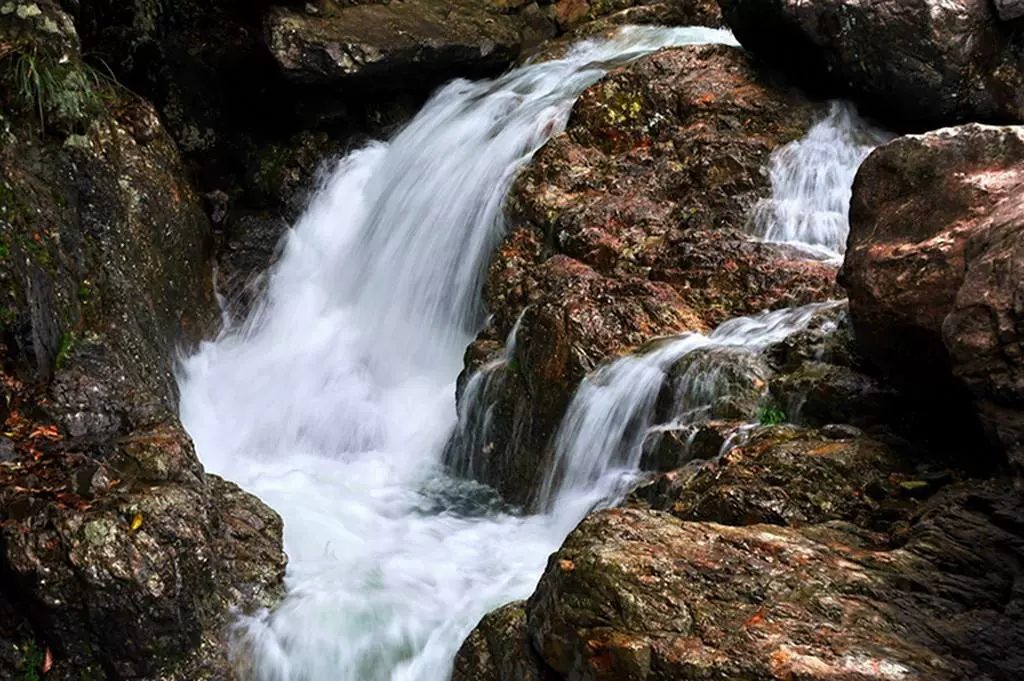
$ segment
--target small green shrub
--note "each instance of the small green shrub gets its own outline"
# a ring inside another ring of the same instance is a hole
[[[33,48],[12,51],[0,63],[0,82],[5,91],[5,99],[14,107],[37,117],[41,129],[54,126],[70,127],[103,110],[103,100],[99,93],[100,78],[92,69],[75,58],[55,54],[49,50]]]
[[[786,422],[787,418],[785,413],[778,405],[773,404],[767,405],[760,408],[757,415],[758,422],[762,425],[778,425]]]

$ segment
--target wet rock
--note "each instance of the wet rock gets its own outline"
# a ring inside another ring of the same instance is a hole
[[[509,365],[517,375],[482,398],[490,411],[487,436],[476,438],[487,450],[465,451],[465,442],[453,442],[448,458],[460,471],[495,486],[513,503],[526,503],[563,412],[579,381],[597,366],[657,336],[707,330],[730,317],[827,298],[836,290],[830,266],[800,259],[784,247],[758,242],[741,231],[750,208],[770,190],[763,166],[774,148],[804,134],[818,109],[792,92],[777,88],[756,73],[740,50],[722,46],[696,46],[660,52],[614,73],[586,92],[576,104],[566,133],[554,138],[541,150],[513,187],[510,205],[516,226],[498,250],[490,269],[484,297],[494,319],[490,339],[505,337],[522,315]]]
[[[741,43],[762,60],[818,90],[850,97],[869,112],[892,126],[925,129],[971,121],[1012,122],[1024,120],[1024,98],[1021,87],[1024,82],[1024,67],[1019,56],[1019,37],[1009,25],[998,22],[995,3],[988,0],[968,0],[960,2],[936,2],[932,0],[887,0],[869,3],[804,2],[799,0],[721,0],[723,15]]]
[[[179,153],[152,106],[133,94],[98,79],[75,80],[45,95],[65,107],[61,116],[17,100],[6,77],[0,81],[0,97],[14,105],[4,109],[4,143],[0,145],[0,376],[3,430],[14,448],[13,460],[0,463],[0,631],[12,633],[17,654],[0,653],[0,677],[34,679],[48,649],[53,663],[46,677],[61,681],[95,678],[229,679],[228,627],[234,613],[272,606],[281,595],[284,566],[280,519],[256,498],[204,473],[189,439],[175,416],[178,401],[171,361],[214,328],[216,313],[211,287],[212,231],[197,194],[190,188]],[[71,38],[62,39],[69,52],[51,64],[52,31],[46,22],[8,42],[7,13],[0,7],[0,69],[32,59],[46,82],[71,73],[90,74]],[[73,108],[83,91],[86,86],[92,106]],[[56,19],[58,10],[48,3],[38,16]],[[66,15],[58,24],[74,33]]]
[[[1020,269],[1024,255],[1024,223],[1020,208],[1024,193],[1024,136],[1019,128],[971,125],[900,138],[876,151],[861,168],[854,187],[849,248],[840,278],[849,293],[850,307],[858,347],[880,373],[924,405],[935,405],[939,418],[952,418],[968,429],[975,416],[983,425],[990,441],[1012,461],[1024,461],[1024,367],[1020,354],[1022,309],[1019,279],[1009,274]]]
[[[18,487],[3,487],[0,493],[6,510],[3,538],[4,591],[12,590],[36,632],[53,651],[55,679],[78,679],[81,672],[101,667],[126,679],[151,678],[160,674],[182,675],[161,678],[223,679],[230,668],[225,644],[234,607],[250,612],[273,605],[282,595],[285,560],[281,545],[282,524],[278,516],[254,497],[213,476],[203,476],[187,436],[179,428],[162,436],[147,462],[156,463],[156,454],[176,448],[182,460],[191,463],[187,471],[140,468],[134,472],[122,463],[103,472],[119,481],[115,491],[99,490],[92,502],[76,501],[72,493],[53,498]],[[118,447],[118,459],[136,459],[142,434],[131,434]]]
[[[400,88],[404,82],[429,80],[439,83],[456,76],[477,76],[501,71],[513,62],[520,48],[518,25],[512,18],[474,2],[456,1],[409,0],[401,3],[359,5],[339,8],[328,14],[312,14],[276,7],[266,18],[267,42],[275,60],[288,78],[307,83],[330,83],[379,78],[386,73],[388,77],[385,87]]]
[[[685,520],[702,520],[732,525],[773,524],[799,527],[834,520],[846,520],[876,531],[886,531],[893,518],[878,505],[899,495],[895,474],[908,467],[883,444],[853,432],[826,432],[787,426],[765,426],[757,428],[726,452],[699,467],[662,476],[634,495],[645,500],[655,509],[668,511]],[[864,492],[869,488],[883,490],[875,500]]]
[[[1020,0],[993,0],[999,17],[1002,21],[1012,21],[1024,16],[1024,3]]]
[[[644,440],[640,466],[644,471],[669,471],[683,466],[691,461],[699,461],[711,459],[721,454],[728,448],[741,442],[745,436],[745,423],[740,421],[716,420],[682,426],[676,425],[660,426],[650,430]]]
[[[705,522],[685,522],[663,513],[640,509],[606,510],[588,516],[551,558],[537,590],[527,603],[527,626],[535,649],[562,678],[629,679],[731,678],[874,679],[880,678],[1011,679],[1021,672],[1022,657],[1017,653],[1024,631],[1014,614],[1021,598],[1012,587],[1022,545],[1018,531],[1020,492],[1000,483],[956,489],[935,499],[917,520],[904,546],[886,551],[874,544],[875,536],[832,523],[799,530],[766,525],[735,527]]]
[[[455,658],[452,681],[553,681],[557,679],[544,664],[531,646],[526,628],[525,603],[520,601],[511,603],[490,613],[480,622],[460,648]]]

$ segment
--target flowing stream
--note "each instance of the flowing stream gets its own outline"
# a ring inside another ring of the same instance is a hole
[[[611,39],[581,44],[559,60],[525,66],[491,82],[455,81],[440,90],[409,125],[389,143],[375,143],[349,155],[326,177],[301,219],[289,233],[262,302],[246,322],[204,346],[181,367],[181,415],[207,468],[257,494],[284,517],[288,594],[277,610],[244,619],[239,625],[247,659],[258,681],[309,681],[446,680],[457,648],[482,615],[501,604],[530,595],[549,555],[592,505],[613,502],[635,469],[634,447],[620,424],[651,419],[644,410],[669,361],[704,345],[758,347],[799,327],[808,312],[797,310],[732,321],[709,336],[683,336],[655,351],[609,365],[581,387],[559,436],[560,480],[546,485],[549,513],[531,516],[511,515],[487,487],[447,476],[439,464],[443,447],[456,422],[454,395],[463,352],[482,321],[479,292],[487,262],[504,229],[501,206],[514,174],[550,136],[563,129],[574,100],[610,68],[667,46],[710,42],[736,44],[728,32],[699,28],[626,28]],[[587,441],[603,444],[581,454]]]

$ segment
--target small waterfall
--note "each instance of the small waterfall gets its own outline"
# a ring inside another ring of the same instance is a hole
[[[751,219],[753,233],[768,241],[781,242],[797,245],[824,258],[838,258],[844,251],[849,228],[847,219],[854,177],[861,163],[874,148],[888,140],[891,136],[872,127],[859,118],[851,105],[834,101],[827,116],[812,127],[806,136],[779,149],[772,155],[770,170],[772,197],[758,202]]]
[[[583,381],[568,408],[555,440],[555,460],[542,488],[541,499],[548,510],[557,514],[578,515],[597,505],[615,504],[636,480],[644,440],[652,428],[667,425],[683,425],[695,422],[714,400],[728,394],[728,387],[715,380],[716,372],[737,361],[737,355],[753,355],[807,326],[816,315],[836,303],[818,303],[797,308],[787,309],[728,320],[709,335],[693,333],[659,341],[654,349],[629,355],[599,369]],[[655,405],[669,378],[672,367],[692,354],[703,350],[722,351],[710,366],[704,364],[703,371],[684,372],[674,389],[670,419],[660,424],[655,421]]]
[[[479,289],[491,250],[504,232],[500,208],[514,174],[549,137],[563,129],[574,100],[609,69],[666,46],[707,42],[737,44],[729,32],[700,28],[623,28],[611,39],[582,44],[558,60],[526,66],[493,81],[452,83],[440,90],[394,140],[360,149],[339,163],[288,236],[280,260],[270,274],[265,298],[249,321],[187,359],[181,369],[181,416],[207,468],[254,492],[284,516],[288,596],[275,611],[243,620],[241,652],[256,681],[445,681],[457,646],[485,612],[531,592],[546,560],[579,518],[509,516],[479,485],[447,477],[439,464],[442,447],[455,424],[454,389],[463,351],[481,320]]]

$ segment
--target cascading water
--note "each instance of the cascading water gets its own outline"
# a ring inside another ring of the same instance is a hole
[[[655,406],[672,366],[691,353],[703,349],[729,351],[716,359],[720,362],[736,362],[733,353],[754,354],[806,327],[815,314],[836,303],[819,303],[728,320],[708,335],[692,333],[661,341],[652,350],[627,356],[597,370],[583,381],[570,404],[556,437],[555,462],[544,483],[540,498],[551,513],[579,518],[596,505],[615,503],[636,480],[644,439],[655,422]],[[716,367],[712,365],[699,376],[690,376],[674,402],[677,423],[687,422],[689,413],[707,406],[723,389],[709,390],[693,383],[709,377],[713,384]]]
[[[827,116],[813,126],[805,137],[782,147],[773,154],[770,169],[772,196],[756,205],[751,220],[754,233],[768,241],[794,244],[822,257],[838,259],[844,251],[849,228],[847,220],[855,174],[861,163],[874,148],[888,140],[890,135],[872,127],[859,118],[851,105],[834,101]]]
[[[244,621],[244,655],[260,681],[374,681],[382,679],[446,680],[456,648],[485,611],[530,593],[546,560],[579,518],[566,513],[523,518],[505,514],[487,489],[446,477],[437,463],[445,440],[455,423],[454,386],[463,350],[480,321],[478,291],[489,254],[502,233],[501,205],[514,173],[548,137],[563,128],[574,99],[611,67],[669,45],[709,42],[735,43],[728,32],[706,29],[622,29],[612,40],[584,44],[559,60],[524,67],[492,82],[454,82],[437,93],[412,123],[389,144],[377,143],[348,156],[328,179],[286,241],[281,260],[271,274],[265,298],[252,318],[182,363],[180,413],[207,467],[253,491],[285,517],[285,547],[290,557],[288,595],[277,611]]]

